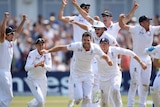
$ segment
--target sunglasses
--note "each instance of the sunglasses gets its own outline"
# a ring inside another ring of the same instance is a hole
[[[90,6],[84,6],[83,9],[90,9]]]
[[[8,33],[7,35],[14,35],[16,33],[14,32],[10,32],[12,33]]]
[[[108,15],[102,15],[102,17],[111,17]]]
[[[97,27],[93,28],[96,30],[100,30],[102,28],[95,28]]]

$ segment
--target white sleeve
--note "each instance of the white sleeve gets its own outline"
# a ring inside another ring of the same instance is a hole
[[[136,56],[136,54],[132,51],[131,50],[119,47],[115,47],[114,46],[113,51],[114,49],[117,54],[125,55],[128,55],[132,57]]]
[[[137,33],[137,28],[139,31],[138,26],[139,25],[135,26],[129,26],[129,32],[133,35],[136,31]],[[135,35],[134,34],[134,36],[135,36]]]
[[[99,45],[95,44],[96,51],[97,55],[102,56],[105,54],[102,50]]]
[[[25,66],[25,70],[28,71],[34,68],[34,59],[35,59],[33,54],[30,52],[27,58],[27,60]]]
[[[152,32],[157,33],[160,31],[160,26],[152,26],[152,28],[154,31]]]
[[[158,46],[151,46],[147,48],[145,48],[144,53],[151,55],[158,53],[160,53],[160,45],[156,45]]]
[[[72,43],[68,45],[67,44],[67,48],[68,50],[72,50],[72,51],[76,50],[79,42],[74,42],[76,43]]]
[[[106,33],[106,37],[109,41],[109,44],[112,46],[116,46],[118,44],[117,41],[114,36],[110,35],[111,34]]]
[[[155,46],[155,51],[159,52],[160,54],[160,45],[156,45],[158,46]],[[153,51],[154,51],[154,50],[153,49]]]
[[[45,54],[44,59],[45,57],[44,67],[47,71],[51,71],[52,69],[52,63],[51,54],[49,53],[47,54]]]
[[[157,53],[151,56],[155,59],[159,59],[160,57],[160,53]]]

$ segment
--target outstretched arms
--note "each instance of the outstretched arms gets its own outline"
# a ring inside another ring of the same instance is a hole
[[[6,33],[6,28],[7,20],[9,16],[9,13],[7,12],[4,13],[4,18],[2,24],[0,32],[0,42],[4,42],[6,34],[5,31]]]
[[[40,52],[44,53],[48,53],[62,51],[66,51],[67,49],[67,45],[58,45],[60,46],[56,46],[52,48],[47,50],[45,49],[44,49]]]

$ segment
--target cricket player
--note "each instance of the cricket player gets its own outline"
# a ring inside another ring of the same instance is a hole
[[[56,52],[62,50],[72,50],[75,54],[75,63],[73,67],[73,72],[72,72],[74,87],[74,95],[75,103],[78,104],[79,104],[82,99],[82,106],[80,107],[89,107],[89,105],[91,102],[91,96],[93,84],[94,74],[92,71],[91,66],[93,58],[97,55],[101,56],[101,58],[105,59],[105,60],[111,67],[112,63],[112,62],[108,56],[100,49],[99,45],[92,43],[91,35],[89,32],[85,32],[82,36],[82,42],[78,42],[72,43],[68,45],[57,46],[48,50],[44,50],[42,51],[46,53],[51,52]]]
[[[154,105],[154,107],[160,107],[160,82],[159,84],[160,78],[160,72],[158,72],[154,80],[153,85],[154,86],[150,87],[150,90],[152,98]],[[156,45],[158,46],[152,46],[145,49],[145,53],[149,54],[150,55],[154,58],[154,62],[153,62],[156,67],[159,68],[160,68],[160,61],[159,63],[160,55],[160,45]]]
[[[105,38],[104,37],[110,40],[110,45],[114,46],[118,46],[118,44],[115,38],[111,35],[104,31],[106,31],[106,28],[103,22],[95,20],[94,23],[91,28],[90,28],[83,24],[73,20],[70,22],[73,23],[77,25],[83,29],[87,30],[92,34],[93,42],[99,45],[99,40],[100,42],[101,38]],[[92,97],[92,105],[91,103],[90,107],[98,107],[100,102],[100,97],[99,82],[99,78],[97,64],[96,58],[94,58],[92,67],[93,67],[92,69],[94,73],[94,86],[92,92],[93,90]]]
[[[1,28],[0,29],[0,55],[1,53],[0,62],[0,107],[9,107],[11,101],[13,97],[12,86],[12,82],[11,69],[11,65],[13,57],[13,48],[15,44],[15,40],[18,36],[21,31],[26,20],[26,15],[23,15],[22,20],[20,24],[16,30],[16,32],[13,28],[9,27],[6,28],[9,15],[8,11],[7,13],[6,11],[4,14],[4,17]]]
[[[35,45],[36,49],[32,50],[29,54],[27,58],[26,64],[25,66],[25,70],[29,73],[27,73],[28,75],[26,81],[32,93],[35,98],[28,103],[28,107],[44,107],[45,102],[46,98],[47,90],[47,81],[46,72],[51,70],[52,68],[51,54],[50,53],[46,54],[44,54],[40,51],[45,48],[45,40],[42,38],[38,38],[35,43]]]
[[[125,16],[126,15],[122,14],[119,17],[119,24],[121,28],[126,30],[130,32],[132,37],[133,45],[133,51],[139,56],[141,60],[147,64],[147,69],[143,70],[136,61],[132,58],[131,57],[130,70],[131,81],[129,90],[128,95],[128,107],[134,107],[134,99],[136,92],[136,91],[138,87],[139,103],[139,107],[145,107],[146,105],[146,99],[148,94],[148,90],[150,82],[151,72],[152,66],[151,57],[148,55],[144,53],[145,48],[147,48],[151,46],[153,42],[153,39],[154,33],[159,31],[160,30],[160,26],[154,26],[150,25],[150,20],[152,20],[152,19],[148,17],[143,15],[144,16],[139,17],[139,25],[132,26],[126,25],[123,21],[123,20]]]
[[[91,26],[91,24],[87,21],[80,15],[76,16],[77,15],[73,16],[65,16],[63,15],[65,7],[67,4],[68,0],[62,0],[62,4],[58,15],[58,19],[65,23],[70,23],[70,21],[73,20],[77,20],[75,21],[80,22],[86,25],[87,26]],[[70,100],[68,104],[68,107],[73,107],[74,105],[73,90],[72,75],[72,71],[74,70],[72,70],[74,63],[75,57],[74,59],[74,54],[73,52],[73,56],[71,60],[70,66],[70,70],[69,83],[69,94]],[[81,28],[75,24],[73,24],[71,23],[73,26],[73,42],[80,42],[82,39],[82,34],[87,31]],[[83,3],[80,5],[80,9],[81,7],[85,12],[89,13],[90,5],[91,4]]]
[[[100,46],[104,53],[106,53],[112,60],[113,61],[113,65],[112,66],[108,66],[105,61],[101,58],[99,58],[99,56],[96,58],[98,62],[98,72],[100,76],[99,81],[100,79],[100,86],[102,98],[101,101],[101,107],[109,107],[110,103],[109,102],[110,99],[108,98],[112,98],[112,103],[111,101],[112,107],[123,107],[122,104],[121,96],[120,91],[121,82],[122,78],[122,72],[121,72],[119,67],[117,63],[118,57],[118,55],[128,55],[134,58],[139,64],[143,69],[145,69],[147,68],[146,64],[142,62],[139,58],[133,51],[126,49],[120,47],[110,46],[109,41],[107,38],[102,38],[100,41]]]

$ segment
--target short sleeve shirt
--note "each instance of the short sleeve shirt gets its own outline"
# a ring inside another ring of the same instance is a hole
[[[103,56],[105,54],[97,44],[91,43],[91,49],[88,51],[86,51],[83,47],[81,42],[75,42],[77,43],[72,43],[67,46],[68,51],[69,50],[72,50],[74,53],[75,57],[75,61],[74,68],[73,66],[74,71],[81,73],[82,72],[91,72],[91,65],[92,61],[95,56],[96,55]]]

